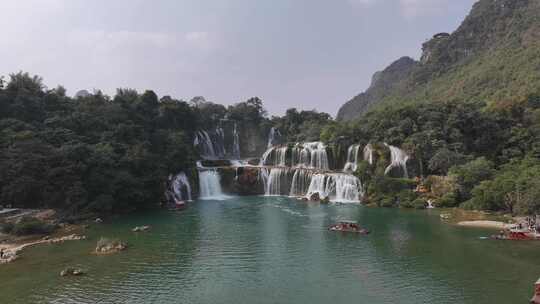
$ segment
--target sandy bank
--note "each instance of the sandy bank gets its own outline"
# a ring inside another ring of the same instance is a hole
[[[460,226],[473,227],[483,228],[500,229],[505,229],[510,227],[512,225],[502,222],[498,221],[482,220],[475,220],[471,221],[461,221],[456,224]]]

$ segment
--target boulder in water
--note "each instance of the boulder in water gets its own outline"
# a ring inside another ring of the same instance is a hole
[[[317,192],[312,193],[309,197],[309,200],[312,201],[320,201],[321,199],[320,194]]]
[[[105,238],[101,238],[97,243],[97,245],[95,251],[96,254],[108,254],[117,253],[126,249],[127,249],[127,243],[123,242],[119,240],[109,239]]]
[[[78,268],[76,268],[68,267],[60,272],[60,276],[64,277],[67,276],[79,276],[84,274],[84,271]]]
[[[326,204],[330,203],[330,199],[327,195],[327,197],[322,198],[320,202],[324,204]]]
[[[147,225],[143,226],[138,226],[132,229],[133,232],[142,232],[150,230],[151,227]]]

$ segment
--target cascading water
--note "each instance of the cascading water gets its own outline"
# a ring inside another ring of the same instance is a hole
[[[385,169],[385,174],[387,174],[394,168],[400,167],[403,171],[404,177],[408,178],[408,173],[406,164],[409,158],[409,156],[402,150],[394,146],[389,145],[385,143],[385,147],[386,146],[390,149],[391,155],[391,162],[389,166]]]
[[[358,166],[358,155],[360,147],[361,146],[356,144],[354,145],[353,145],[348,148],[347,157],[347,161],[344,167],[343,172],[354,172],[357,170]]]
[[[310,150],[310,168],[318,169],[323,170],[329,170],[329,166],[328,157],[325,145],[321,142],[313,142],[309,143],[302,144],[306,148]]]
[[[314,173],[310,170],[300,169],[296,169],[294,172],[293,179],[292,177],[290,196],[304,196],[308,191],[309,185],[310,185],[313,174]]]
[[[240,159],[240,151],[239,134],[237,130],[237,125],[235,122],[233,130],[233,141],[232,154],[233,158],[238,159]]]
[[[311,153],[309,149],[305,147],[303,147],[298,142],[292,150],[292,159],[291,163],[293,167],[306,168],[310,167],[310,161]]]
[[[228,198],[223,194],[220,182],[220,173],[216,170],[205,170],[203,171],[199,171],[200,196],[200,199],[207,200],[220,200]]]
[[[335,181],[335,197],[330,199],[339,202],[355,202],[359,201],[364,194],[363,186],[360,181],[357,177],[351,175],[341,174],[333,174],[332,176]]]
[[[217,155],[213,144],[209,134],[205,130],[197,132],[194,141],[194,146],[199,146],[201,150],[203,158],[217,158]]]
[[[294,147],[290,148],[286,146],[282,147],[270,147],[263,155],[260,162],[260,166],[287,166],[287,156],[290,155],[290,165],[299,168],[308,168],[329,171],[329,164],[326,146],[321,142],[313,142],[309,143],[297,143]],[[290,154],[286,153],[290,150]]]
[[[371,165],[373,165],[373,155],[374,151],[372,145],[370,144],[368,144],[364,147],[363,152],[364,160],[368,162]]]
[[[288,178],[289,168],[272,168],[269,172],[266,182],[265,191],[265,196],[272,196],[283,195],[288,193],[286,187],[288,184]]]
[[[332,201],[339,202],[358,202],[364,194],[363,187],[359,179],[353,175],[338,173],[334,173],[330,174],[317,174],[313,175],[307,193],[307,198],[311,197],[314,193],[318,193],[321,198],[328,198]]]
[[[201,156],[206,159],[217,159],[224,158],[226,154],[225,145],[225,137],[223,129],[218,127],[214,132],[210,132],[203,130],[196,132],[194,142],[194,146],[199,147],[201,152]]]
[[[174,195],[176,201],[192,201],[191,191],[191,187],[188,179],[185,173],[181,172],[175,176],[172,181],[172,187]]]
[[[272,127],[270,130],[268,138],[267,148],[271,148],[271,147],[276,145],[279,144],[279,143],[281,139],[281,134],[278,128]]]
[[[260,163],[261,166],[286,166],[287,162],[286,163],[286,158],[288,149],[285,145],[285,147],[272,147],[270,148],[266,151],[265,152],[261,158]]]
[[[225,144],[225,135],[224,131],[221,127],[217,127],[215,133],[215,139],[213,143],[214,144],[214,148],[218,156],[218,157],[222,158],[226,155]]]

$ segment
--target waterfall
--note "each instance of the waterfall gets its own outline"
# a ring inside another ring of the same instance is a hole
[[[175,176],[172,181],[172,188],[174,195],[175,200],[180,201],[190,201],[192,200],[191,191],[191,187],[188,179],[185,173],[181,172]]]
[[[225,146],[225,135],[224,131],[221,127],[217,127],[215,133],[216,134],[214,144],[214,148],[216,152],[218,157],[222,158],[225,157],[226,153]]]
[[[272,168],[269,173],[267,178],[265,190],[265,195],[268,196],[284,195],[284,194],[288,193],[288,189],[286,188],[288,185],[288,178],[289,168]]]
[[[306,143],[302,145],[308,149],[309,149],[311,156],[310,163],[310,167],[316,169],[325,170],[329,170],[328,157],[325,145],[321,142],[313,142],[309,143]]]
[[[265,152],[261,158],[260,163],[261,166],[286,166],[287,162],[286,161],[286,157],[288,149],[286,146],[284,147],[272,147],[270,148],[266,151]]]
[[[277,145],[281,139],[281,134],[278,128],[272,127],[270,130],[270,132],[268,138],[267,148],[271,148],[273,146]]]
[[[291,158],[292,156],[291,165],[294,167],[304,168],[308,168],[310,165],[310,158],[311,154],[310,150],[306,147],[302,147],[298,142],[292,150]]]
[[[360,147],[360,145],[353,145],[348,148],[347,157],[347,161],[344,167],[343,172],[354,172],[357,170],[358,166],[358,155]]]
[[[216,158],[217,156],[211,139],[209,133],[203,130],[196,133],[195,139],[194,142],[194,146],[199,146],[201,149],[202,156],[206,158]]]
[[[268,148],[263,154],[258,165],[263,166],[267,165],[269,160],[268,159],[272,153],[274,149],[275,148]]]
[[[270,147],[263,155],[260,161],[260,166],[288,166],[287,161],[288,151],[290,151],[290,165],[299,168],[306,168],[317,169],[327,171],[329,170],[329,164],[326,146],[321,142],[311,142],[309,143],[297,143],[294,147],[290,148],[286,146],[280,147]]]
[[[338,173],[334,173],[330,174],[317,174],[312,177],[307,193],[308,199],[313,193],[318,193],[322,199],[328,197],[331,201],[340,202],[358,202],[360,198],[364,195],[363,187],[359,179],[353,175]]]
[[[291,184],[290,196],[304,196],[308,191],[309,185],[310,185],[313,174],[313,172],[309,170],[301,169],[295,169]]]
[[[237,130],[237,125],[235,122],[233,130],[233,141],[232,154],[233,158],[238,159],[240,159],[240,149],[239,138],[239,134]]]
[[[207,200],[222,200],[228,197],[223,194],[220,182],[220,173],[216,170],[206,170],[204,171],[199,171],[200,195],[200,199]]]
[[[226,151],[224,146],[225,140],[224,133],[223,129],[218,127],[214,132],[210,132],[203,130],[196,132],[194,142],[194,146],[199,147],[201,153],[203,158],[208,159],[217,159],[225,157]]]
[[[394,146],[389,145],[385,143],[385,147],[386,146],[390,149],[391,155],[391,162],[389,166],[385,169],[385,174],[388,174],[393,168],[400,167],[403,171],[404,177],[408,178],[408,173],[406,164],[409,158],[409,156],[402,150]]]
[[[360,181],[357,177],[351,175],[341,174],[333,174],[332,176],[335,182],[335,197],[330,199],[339,202],[354,202],[359,201],[364,194],[363,186]]]
[[[363,152],[364,160],[368,162],[371,165],[373,165],[373,155],[374,151],[372,145],[370,144],[368,144],[364,147]]]
[[[312,196],[311,195],[315,193],[319,193],[320,197],[324,198],[328,197],[329,194],[327,182],[327,175],[323,174],[317,174],[313,175],[309,186],[306,195],[308,198]]]

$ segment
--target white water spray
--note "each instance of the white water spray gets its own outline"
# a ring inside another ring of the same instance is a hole
[[[185,173],[181,172],[175,176],[172,181],[172,186],[175,198],[178,201],[192,201],[191,191],[191,187],[188,179]]]
[[[220,182],[220,173],[216,170],[206,170],[202,171],[199,171],[200,196],[200,199],[207,200],[222,200],[227,198],[227,196],[223,194]]]
[[[390,149],[391,155],[391,162],[389,166],[385,169],[385,174],[388,174],[393,168],[400,167],[403,171],[404,177],[408,178],[408,173],[406,164],[409,158],[409,156],[402,150],[394,146],[389,145],[385,143],[385,147],[386,146]]]
[[[272,196],[283,195],[288,192],[285,187],[288,183],[288,178],[289,168],[272,168],[269,172],[266,182],[265,193],[266,196]]]
[[[368,144],[364,147],[363,152],[363,156],[365,161],[366,161],[371,165],[373,165],[373,156],[374,152],[373,148],[371,144]]]
[[[314,173],[310,170],[300,169],[295,169],[291,184],[290,196],[304,196],[308,191],[309,185],[310,185],[313,174]]]
[[[239,134],[237,129],[237,125],[235,122],[233,130],[233,141],[232,154],[233,158],[238,159],[240,159],[240,151]]]
[[[270,130],[268,138],[267,148],[271,148],[273,146],[277,145],[281,139],[281,135],[282,136],[278,128],[272,127]]]
[[[311,182],[306,196],[309,197],[315,193],[318,193],[321,198],[328,198],[332,201],[337,202],[358,202],[364,194],[363,186],[358,178],[349,174],[335,173],[330,174],[317,174],[312,176]]]
[[[355,144],[357,145],[353,145],[348,148],[347,157],[347,161],[344,167],[343,172],[354,172],[357,170],[358,166],[358,155],[360,147],[360,145]]]

